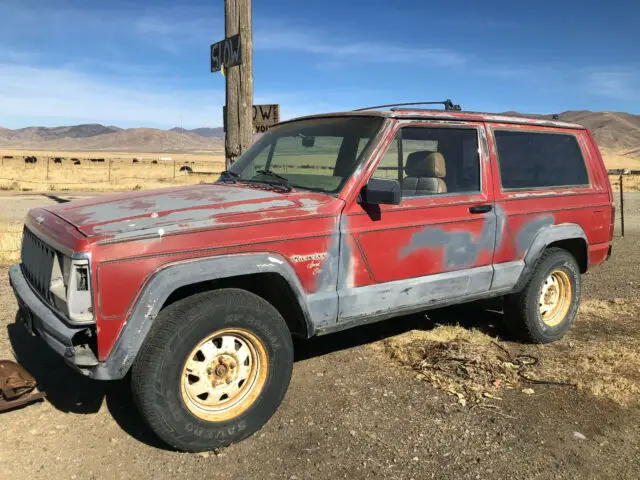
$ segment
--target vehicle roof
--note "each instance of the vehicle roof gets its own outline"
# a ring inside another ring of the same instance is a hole
[[[483,112],[453,111],[429,109],[405,108],[396,108],[389,110],[374,110],[345,111],[316,114],[298,117],[282,122],[284,123],[296,120],[354,116],[365,117],[377,117],[407,119],[429,119],[438,120],[471,121],[492,122],[524,125],[545,126],[550,126],[559,128],[576,129],[586,129],[586,127],[578,124],[543,118],[539,118],[523,116],[507,115]]]

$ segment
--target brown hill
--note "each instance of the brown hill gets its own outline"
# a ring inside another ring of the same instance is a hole
[[[223,148],[223,137],[205,136],[186,131],[183,133],[174,131],[149,128],[142,128],[122,129],[115,127],[107,127],[95,124],[65,127],[30,127],[14,130],[0,128],[0,147],[15,149],[28,149],[58,151],[118,151],[141,152],[187,152],[219,150]]]
[[[224,135],[221,128],[205,128],[181,131],[180,127],[169,130],[146,128],[123,129],[95,124],[87,124],[67,127],[33,127],[11,130],[0,127],[0,148],[47,150],[83,151],[178,152],[182,151],[187,152],[221,150],[224,146]],[[592,131],[601,149],[608,153],[614,153],[618,156],[640,160],[640,116],[620,112],[567,111],[558,114],[561,120],[582,124]],[[553,114],[521,114],[517,112],[503,112],[514,115],[524,115],[545,118],[552,118]]]

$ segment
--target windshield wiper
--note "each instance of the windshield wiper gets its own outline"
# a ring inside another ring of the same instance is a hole
[[[230,180],[234,184],[239,176],[240,175],[232,171],[226,170],[222,172],[221,171],[220,176],[223,181],[228,181]],[[223,177],[228,177],[224,180]]]
[[[279,187],[284,189],[288,192],[292,190],[292,186],[289,182],[287,178],[280,175],[270,170],[260,169],[262,170],[256,170],[255,172],[261,175],[268,176],[281,180],[278,182],[266,182],[258,180],[253,179],[249,180],[249,179],[243,181],[259,183],[264,183],[270,185]]]
[[[256,173],[260,174],[274,177],[284,181],[288,183],[288,179],[287,178],[276,173],[270,170],[266,170],[262,169],[260,170],[256,170]]]

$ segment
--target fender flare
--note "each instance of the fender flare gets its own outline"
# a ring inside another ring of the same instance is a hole
[[[579,239],[583,240],[588,247],[586,234],[580,225],[572,223],[563,223],[561,224],[551,225],[540,230],[535,236],[529,247],[524,254],[524,267],[514,288],[514,292],[518,292],[522,290],[528,282],[539,259],[545,249],[552,243],[564,240]],[[588,248],[587,249],[587,265],[588,263]]]
[[[281,275],[289,285],[301,309],[309,337],[315,333],[315,327],[312,321],[303,287],[291,266],[283,257],[277,254],[236,254],[210,258],[189,260],[168,265],[157,271],[147,282],[137,299],[107,359],[98,366],[91,376],[96,379],[115,380],[123,378],[129,370],[156,317],[169,296],[179,288],[206,281],[263,273],[275,273]]]

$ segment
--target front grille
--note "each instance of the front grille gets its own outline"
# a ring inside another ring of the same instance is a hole
[[[25,227],[23,233],[22,250],[21,248],[22,269],[27,280],[30,284],[48,303],[52,303],[51,294],[49,290],[51,282],[53,263],[55,259],[56,251],[41,240]]]

